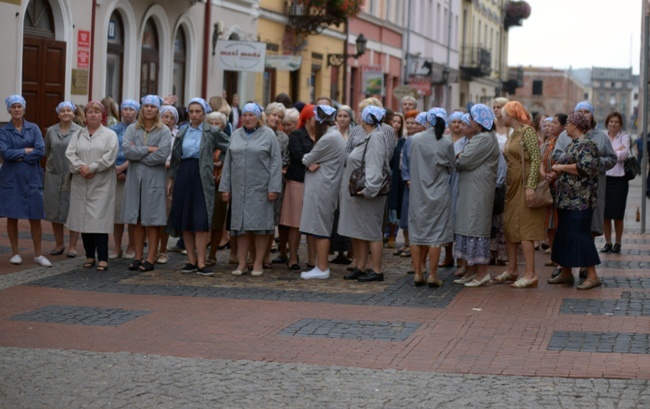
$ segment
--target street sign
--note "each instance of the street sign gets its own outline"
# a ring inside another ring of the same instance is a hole
[[[414,98],[418,98],[418,95],[417,90],[407,85],[401,85],[399,86],[394,88],[393,93],[394,97],[399,100],[407,96],[413,96]]]

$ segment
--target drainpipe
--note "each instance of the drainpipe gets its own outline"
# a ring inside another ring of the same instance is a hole
[[[348,58],[347,59],[348,51],[349,27],[349,20],[346,20],[345,36],[343,53],[344,57],[343,68],[343,91],[342,95],[341,102],[346,105],[350,105],[349,101],[347,101],[347,80]]]
[[[202,73],[202,77],[201,94],[204,99],[207,99],[207,93],[208,71],[210,54],[209,53],[210,36],[211,18],[211,0],[206,0],[206,7],[204,25],[203,57]]]
[[[411,1],[409,0],[405,2],[407,9],[408,7],[407,14],[407,28],[406,51],[406,68],[403,73],[403,82],[406,86],[408,83],[410,52],[410,48],[411,26]]]
[[[89,66],[90,68],[89,73],[88,86],[89,100],[93,100],[93,82],[94,60],[95,31],[96,28],[95,25],[96,16],[97,0],[92,0],[91,25],[90,51],[89,62]]]

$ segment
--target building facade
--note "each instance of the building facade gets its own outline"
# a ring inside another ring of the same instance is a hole
[[[557,113],[567,113],[571,112],[577,103],[585,99],[585,89],[583,85],[566,71],[551,68],[535,67],[523,68],[523,83],[521,87],[515,89],[514,93],[505,95],[510,99],[520,101],[530,113],[534,117],[537,113],[541,113],[552,116]]]
[[[594,116],[599,125],[604,127],[604,121],[607,115],[614,111],[618,111],[628,123],[633,113],[631,102],[633,91],[633,76],[631,67],[625,69],[615,68],[593,67],[591,76],[592,98],[592,103],[595,109]]]

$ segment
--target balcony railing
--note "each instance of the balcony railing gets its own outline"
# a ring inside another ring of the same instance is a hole
[[[487,49],[480,47],[465,47],[463,51],[460,67],[465,75],[473,77],[480,77],[489,76],[491,73],[491,53]]]
[[[338,26],[347,19],[339,13],[333,12],[326,6],[313,6],[308,2],[293,2],[288,4],[288,11],[289,25],[293,27],[297,32],[301,32],[307,34],[316,34],[320,33],[329,26],[334,25]]]

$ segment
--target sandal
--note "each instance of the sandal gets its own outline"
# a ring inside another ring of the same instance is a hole
[[[96,271],[104,272],[102,271],[108,271],[108,264],[98,264],[96,268]]]
[[[154,265],[147,261],[144,261],[139,267],[139,271],[144,272],[146,272],[154,270]]]
[[[577,288],[579,290],[587,290],[602,286],[602,282],[598,277],[596,280],[592,280],[587,278]]]
[[[157,257],[156,262],[158,264],[167,264],[169,260],[169,259],[166,253],[159,253]]]
[[[263,269],[273,269],[273,267],[272,263],[263,263]]]
[[[411,255],[410,249],[408,249],[401,252],[400,257],[408,258],[412,256]]]
[[[208,266],[214,266],[217,262],[217,261],[215,257],[208,257],[205,262],[205,265]]]
[[[398,256],[399,256],[406,250],[404,249],[398,249],[393,252],[393,255]]]
[[[62,247],[56,248],[50,251],[50,255],[59,255],[63,254],[64,250],[65,250],[65,246],[60,246]]]
[[[513,275],[506,271],[497,276],[493,278],[493,281],[497,283],[504,283],[510,281],[516,281],[518,277],[518,275]]]
[[[83,265],[84,268],[91,268],[95,266],[96,264],[96,260],[94,259],[90,260],[89,258]]]
[[[454,272],[454,276],[458,277],[462,277],[466,274],[468,270],[467,267],[460,267]]]
[[[134,259],[128,266],[128,270],[133,271],[135,271],[139,269],[142,264],[142,261],[138,259]]]

